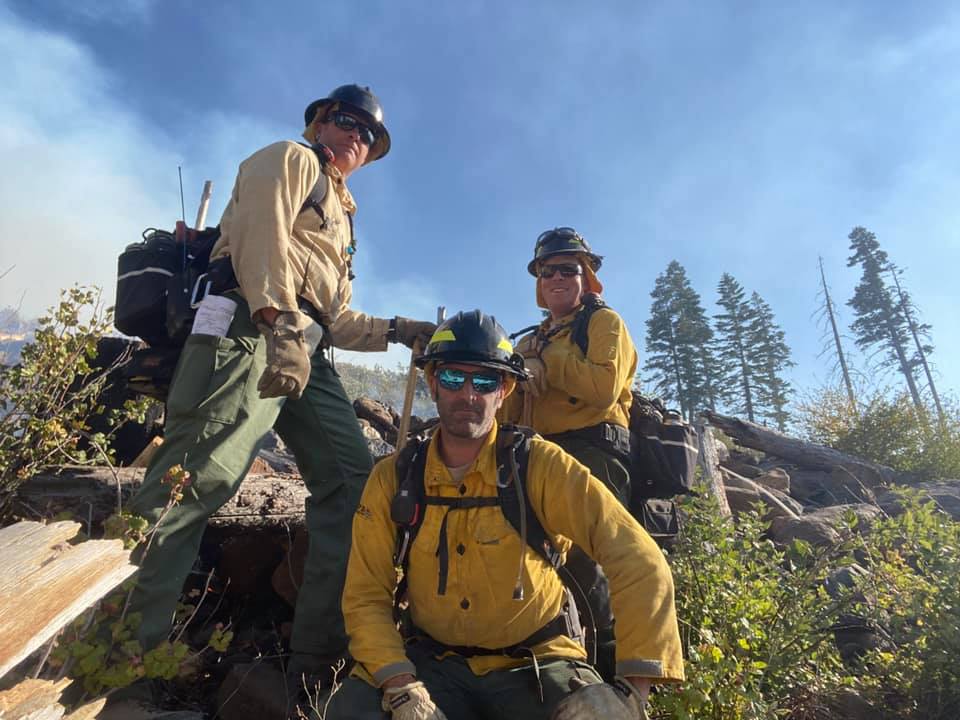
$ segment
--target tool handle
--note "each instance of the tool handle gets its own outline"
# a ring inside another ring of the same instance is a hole
[[[398,450],[406,444],[409,431],[414,396],[416,388],[417,370],[415,363],[415,359],[421,352],[420,341],[416,341],[412,350],[410,362],[407,377],[403,408],[398,433],[396,446]]]

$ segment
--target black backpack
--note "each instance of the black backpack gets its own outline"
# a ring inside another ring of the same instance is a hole
[[[119,256],[114,326],[125,335],[141,338],[149,347],[137,351],[123,372],[129,386],[134,390],[161,400],[165,399],[182,347],[190,333],[198,304],[208,292],[220,293],[238,287],[230,258],[226,256],[210,263],[210,254],[220,235],[219,226],[194,231],[178,220],[175,232],[149,228],[143,232],[143,241],[129,245]],[[312,208],[326,223],[321,204],[326,188],[326,177],[322,174],[299,212]],[[322,167],[334,157],[324,145],[311,146]],[[355,248],[352,215],[346,213],[350,224],[351,248]]]
[[[508,425],[500,425],[497,439],[497,466],[498,472],[497,497],[443,497],[426,495],[423,478],[430,439],[422,436],[413,437],[398,453],[395,461],[399,489],[391,504],[391,519],[398,527],[393,566],[402,570],[394,595],[394,616],[396,622],[403,623],[401,605],[406,592],[410,549],[423,522],[427,506],[438,505],[453,510],[480,507],[499,506],[508,522],[533,550],[539,554],[557,572],[567,589],[571,607],[566,608],[565,633],[575,638],[580,630],[580,622],[572,611],[579,610],[587,635],[585,640],[589,657],[595,657],[595,630],[590,607],[585,594],[562,563],[562,555],[554,546],[529,502],[525,485],[531,438],[536,435],[530,428]],[[440,567],[438,594],[446,594],[448,552],[447,544],[441,541],[437,550]],[[523,599],[523,589],[518,579],[513,598]],[[440,529],[441,539],[446,537],[446,514]]]
[[[692,492],[698,451],[698,441],[695,429],[675,412],[667,410],[659,398],[649,398],[634,390],[629,420],[630,440],[631,510],[640,518],[650,514],[650,504],[642,509],[643,501],[651,499],[667,499]],[[598,294],[588,293],[583,296],[583,307],[570,324],[570,338],[586,356],[589,343],[588,328],[594,312],[608,306]],[[523,329],[519,334],[534,330],[540,326]],[[654,529],[659,531],[661,524],[657,523]]]

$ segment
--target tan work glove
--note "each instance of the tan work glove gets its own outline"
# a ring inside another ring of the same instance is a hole
[[[307,384],[311,372],[310,349],[303,331],[311,322],[308,317],[299,312],[285,311],[277,314],[272,327],[263,322],[257,322],[257,327],[266,340],[266,354],[267,364],[258,382],[257,387],[261,398],[268,398],[285,396],[296,400],[301,396]]]
[[[384,689],[381,707],[384,712],[389,712],[394,720],[447,720],[446,716],[433,702],[423,682],[415,681],[402,686]]]
[[[584,684],[560,701],[551,716],[551,720],[585,720],[599,718],[606,720],[647,720],[645,702],[641,699],[639,691],[625,678],[617,676],[612,684],[604,683]],[[584,682],[571,680],[571,686],[576,682]]]
[[[428,343],[436,329],[437,325],[431,322],[414,320],[407,318],[398,316],[394,318],[394,334],[393,341],[402,343],[413,350],[415,344],[419,341],[419,346],[421,350],[425,350]]]
[[[529,393],[533,398],[538,398],[546,392],[547,388],[547,369],[543,361],[535,356],[524,358],[524,366],[531,376],[528,380],[518,385],[523,391]]]

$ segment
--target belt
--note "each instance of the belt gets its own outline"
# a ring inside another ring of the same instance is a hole
[[[558,636],[570,634],[569,620],[565,612],[561,612],[559,615],[521,642],[509,646],[498,648],[486,648],[475,646],[458,646],[441,643],[417,628],[413,627],[414,631],[407,644],[415,644],[434,654],[442,654],[448,652],[453,652],[463,657],[487,656],[528,657],[532,654],[532,648],[548,640]]]
[[[559,442],[570,439],[582,439],[602,447],[620,455],[629,456],[630,452],[630,433],[627,428],[610,423],[600,423],[595,425],[544,436],[547,440]]]

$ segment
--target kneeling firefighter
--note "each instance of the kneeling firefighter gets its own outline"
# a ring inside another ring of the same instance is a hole
[[[599,298],[603,288],[596,274],[602,263],[602,257],[594,253],[585,239],[573,228],[562,227],[545,231],[538,237],[527,272],[536,277],[536,303],[549,313],[541,324],[519,340],[517,350],[525,357],[525,365],[533,377],[505,405],[500,418],[529,426],[574,456],[618,498],[624,507],[629,507],[631,493],[629,467],[630,442],[629,423],[632,384],[639,358],[623,319]],[[578,547],[573,549],[566,565],[586,595],[596,633],[597,664],[604,678],[612,678],[615,671],[614,626],[607,580],[602,569]]]
[[[657,545],[605,485],[563,449],[526,429],[498,424],[495,417],[505,399],[528,377],[520,357],[495,319],[476,310],[455,315],[439,327],[419,359],[439,415],[438,429],[428,438],[418,438],[374,467],[353,520],[353,539],[342,606],[355,668],[330,701],[325,718],[382,718],[389,714],[396,720],[518,718],[573,720],[590,717],[642,719],[650,683],[683,680],[683,666],[670,569]],[[617,677],[608,685],[587,662],[574,609],[562,578],[564,554],[573,542],[610,570],[611,601],[618,618]],[[398,630],[402,600],[407,602],[407,621]]]

